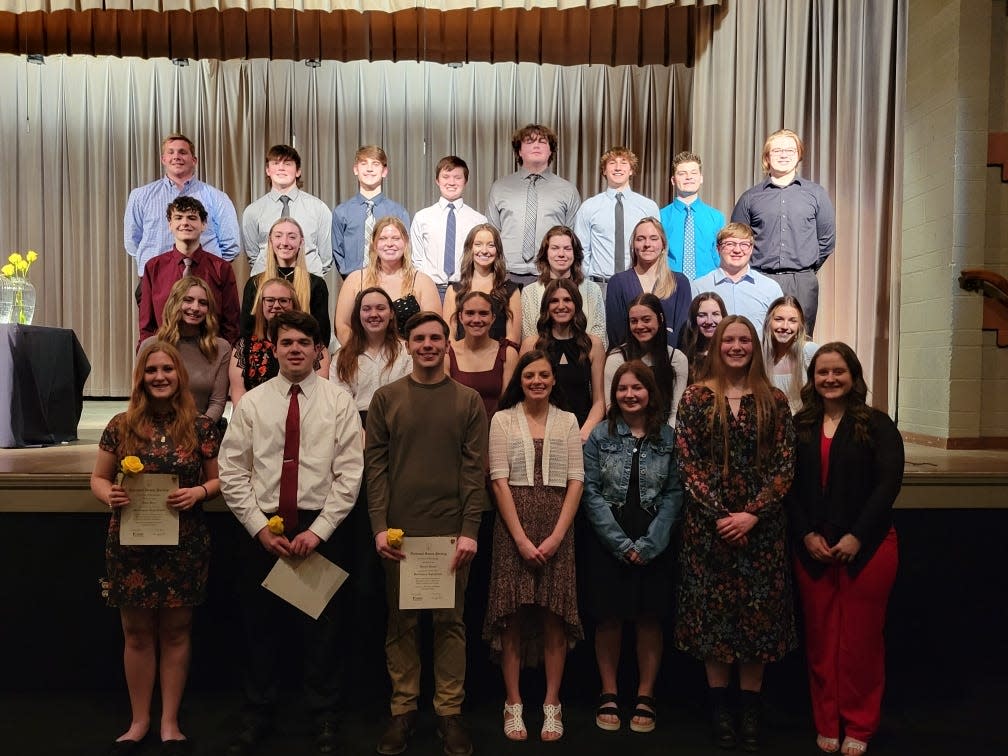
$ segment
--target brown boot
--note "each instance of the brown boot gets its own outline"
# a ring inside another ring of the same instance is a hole
[[[416,716],[416,710],[406,713],[392,716],[390,721],[377,746],[377,753],[387,756],[395,756],[404,752],[408,746],[408,742],[414,731]]]
[[[471,739],[460,715],[438,716],[438,734],[443,742],[443,750],[446,756],[470,756],[473,752],[473,747]]]

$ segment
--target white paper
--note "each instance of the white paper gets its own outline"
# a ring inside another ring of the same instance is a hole
[[[140,473],[125,476],[122,485],[130,499],[130,503],[120,509],[120,545],[128,546],[168,545],[179,546],[179,512],[167,505],[167,496],[179,487],[177,475],[166,474]]]
[[[333,596],[341,586],[348,576],[347,572],[314,550],[307,558],[280,558],[263,581],[262,586],[290,604],[317,620]]]
[[[405,556],[399,563],[400,588],[399,609],[435,609],[455,607],[455,575],[450,569],[455,552],[457,538],[453,536],[433,537],[413,537],[405,536],[402,549]]]

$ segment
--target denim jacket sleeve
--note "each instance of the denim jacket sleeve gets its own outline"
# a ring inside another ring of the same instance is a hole
[[[661,491],[656,502],[656,514],[649,527],[647,533],[635,542],[634,549],[646,562],[650,562],[662,553],[669,545],[671,532],[681,512],[683,500],[683,491],[674,458],[670,452],[670,457]],[[668,429],[667,444],[671,453],[673,445],[670,428]],[[666,433],[663,428],[663,442]]]
[[[602,496],[602,489],[600,455],[602,453],[599,442],[607,436],[606,423],[602,422],[594,429],[584,447],[585,473],[585,482],[582,503],[585,513],[596,535],[604,546],[617,558],[624,559],[625,553],[635,546],[616,521],[611,507]]]

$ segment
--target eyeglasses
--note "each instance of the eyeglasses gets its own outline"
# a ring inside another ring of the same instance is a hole
[[[741,241],[727,240],[721,242],[720,247],[726,249],[738,249],[744,252],[751,250],[753,246],[752,242],[746,241]]]
[[[797,154],[797,149],[793,148],[773,148],[769,150],[769,154],[776,156],[793,156]]]
[[[272,307],[277,304],[283,307],[287,307],[291,306],[293,300],[288,297],[263,297],[262,302],[268,307]]]

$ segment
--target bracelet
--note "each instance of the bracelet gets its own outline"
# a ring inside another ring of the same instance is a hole
[[[209,494],[207,488],[203,485],[201,484],[198,486],[204,490],[204,497],[203,501],[205,501],[209,499]]]

